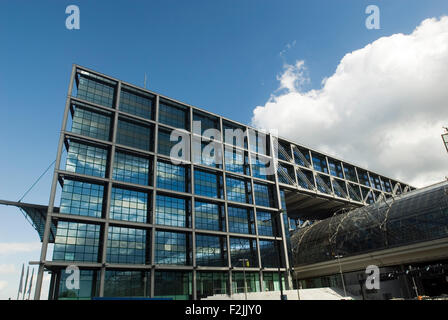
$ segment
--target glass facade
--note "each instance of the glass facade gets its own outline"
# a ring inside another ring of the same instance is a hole
[[[58,223],[53,252],[53,261],[65,261],[88,262],[97,262],[99,257],[98,257],[100,238],[100,226],[98,225],[72,222],[60,221]]]
[[[258,234],[264,236],[273,236],[277,235],[278,232],[276,232],[275,227],[276,226],[274,222],[275,216],[275,215],[269,212],[258,210],[257,211],[257,216]]]
[[[394,187],[399,194],[410,187],[284,140],[279,141],[277,159],[270,152],[277,149],[270,145],[271,138],[248,127],[119,81],[76,66],[74,86],[69,95],[67,129],[63,131],[59,153],[65,144],[67,151],[66,161],[55,172],[60,183],[60,208],[53,213],[55,236],[53,259],[57,269],[67,262],[89,262],[89,267],[82,270],[81,278],[87,285],[81,291],[55,290],[54,296],[59,298],[88,299],[97,296],[136,297],[161,297],[177,299],[191,299],[221,293],[244,292],[243,259],[247,259],[246,282],[249,291],[272,290],[278,283],[277,275],[263,268],[278,268],[277,240],[288,247],[288,258],[282,261],[282,268],[291,267],[289,234],[286,192],[299,194],[306,189],[325,193],[327,198],[336,196],[340,202],[349,203],[352,199],[366,205],[384,193],[389,196]],[[194,152],[180,164],[170,160],[171,149],[184,139],[187,143],[187,153]],[[277,231],[278,191],[282,202],[285,239]],[[203,137],[208,129],[225,130],[212,141]],[[170,137],[175,129],[181,129],[182,135],[171,141]],[[190,125],[194,121],[200,121],[200,129]],[[54,273],[59,282],[66,276]],[[443,231],[434,227],[435,235]]]
[[[245,272],[245,274],[242,272],[232,272],[232,287],[233,293],[256,292],[260,292],[261,290],[259,273],[251,272]],[[246,286],[244,280],[244,279],[246,279]]]
[[[223,184],[222,177],[220,174],[208,171],[196,169],[194,173],[194,182],[195,194],[208,197],[217,198],[219,199],[223,197]]]
[[[252,203],[252,199],[251,188],[250,182],[246,180],[237,178],[228,177],[226,178],[227,196],[227,200],[237,202],[248,203]]]
[[[120,297],[124,298],[139,297],[150,297],[149,286],[149,273],[142,271],[130,271],[114,270],[106,271],[105,279],[106,277],[104,292],[104,297]]]
[[[275,201],[273,192],[272,187],[271,185],[256,183],[254,183],[254,188],[255,202],[257,206],[272,207],[276,206],[275,205]]]
[[[150,95],[142,93],[136,90],[129,87],[123,87],[120,93],[120,104],[119,109],[124,112],[144,118],[149,119],[153,119],[154,101],[154,97]]]
[[[195,200],[195,227],[198,229],[218,231],[226,231],[226,227],[225,220],[224,210],[223,206],[215,203],[211,203]]]
[[[197,298],[200,299],[205,297],[214,295],[219,294],[229,294],[229,286],[228,282],[229,280],[229,276],[227,272],[210,272],[198,271],[196,276],[197,288]]]
[[[191,234],[182,233],[178,232],[174,232],[156,231],[155,248],[155,263],[163,265],[191,265],[192,261],[191,242]]]
[[[260,240],[259,242],[260,250],[261,262],[264,267],[269,268],[278,268],[279,265],[278,246],[275,241],[267,240]]]
[[[66,179],[62,191],[61,197],[60,212],[68,214],[87,216],[99,218],[102,216],[102,207],[104,186],[85,182]]]
[[[175,300],[185,300],[192,299],[192,272],[178,271],[155,271],[155,277],[154,298],[169,298]]]
[[[170,162],[158,161],[157,164],[157,184],[158,188],[165,189],[182,192],[188,192],[188,186],[187,182],[189,175],[187,170],[185,166],[171,164]]]
[[[77,103],[74,107],[74,113],[73,117],[72,122],[71,132],[81,135],[101,140],[109,141],[111,136],[111,113],[101,111],[92,107]]]
[[[255,234],[255,224],[253,210],[248,208],[229,206],[228,208],[229,231],[234,233],[251,234]]]
[[[147,151],[151,151],[152,127],[131,122],[131,121],[120,119],[118,120],[117,135],[117,144],[120,144],[134,148],[141,149]]]
[[[168,102],[161,100],[159,106],[159,117],[158,121],[163,124],[169,125],[176,128],[185,129],[189,128],[188,122],[189,124],[189,113],[187,112],[187,108],[183,107],[177,106]]]
[[[163,225],[173,226],[178,227],[191,227],[191,221],[189,209],[189,205],[188,201],[182,198],[172,197],[164,195],[159,194],[156,198],[156,224]]]
[[[222,168],[222,148],[220,143],[215,141],[201,141],[201,138],[194,136],[192,142],[192,146],[193,150],[192,159],[194,163],[215,168]]]
[[[67,156],[66,167],[66,171],[87,175],[95,176],[104,178],[106,173],[106,168],[108,153],[107,149],[104,148],[71,141]]]
[[[113,187],[111,193],[111,197],[110,218],[116,220],[120,220],[145,223],[148,222],[148,195],[147,193],[124,189]]]
[[[73,274],[67,273],[64,270],[59,273],[60,280],[59,281],[59,286],[58,298],[61,300],[89,300],[93,297],[97,297],[99,293],[99,272],[95,270],[80,270],[79,275],[79,288],[68,289],[65,284],[68,279]]]
[[[151,161],[147,158],[116,151],[115,158],[113,170],[113,179],[120,181],[131,183],[135,184],[148,185],[150,180],[150,171]]]
[[[258,255],[257,251],[256,240],[247,238],[230,237],[230,245],[231,265],[234,267],[243,267],[243,259],[249,261],[247,267],[258,267]]]
[[[221,236],[216,236],[200,234],[196,234],[196,264],[199,266],[214,266],[221,267],[228,266],[227,255],[227,247],[226,238]]]
[[[135,229],[111,226],[108,231],[107,256],[106,261],[110,263],[139,264],[144,264],[149,261],[149,257],[147,257],[146,243],[148,242],[147,231],[142,229]]]
[[[93,74],[79,73],[77,79],[77,97],[84,100],[97,104],[112,108],[114,107],[115,97],[115,89],[116,83],[103,77],[98,76]]]

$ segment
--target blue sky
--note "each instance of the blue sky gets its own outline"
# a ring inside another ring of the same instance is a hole
[[[149,89],[241,122],[250,123],[255,106],[263,105],[280,86],[277,77],[283,70],[285,64],[294,64],[296,60],[305,60],[310,81],[305,86],[305,90],[321,88],[321,80],[332,75],[344,55],[363,47],[381,37],[399,33],[411,33],[425,18],[438,17],[448,13],[448,2],[444,0],[421,1],[417,0],[371,1],[352,0],[302,1],[231,0],[225,1],[89,1],[0,1],[0,199],[17,200],[49,164],[54,160],[72,63],[79,64],[134,84],[142,86],[145,72],[149,75]],[[39,259],[39,250],[9,252],[1,249],[12,243],[32,243],[38,241],[37,233],[31,228],[17,209],[1,206],[0,243],[0,265],[14,265],[0,272],[0,298],[15,297],[21,263]],[[48,205],[51,176],[50,172],[23,201]],[[81,30],[66,30],[65,25],[65,7],[71,4],[79,5],[81,15]],[[381,11],[381,30],[369,30],[365,28],[365,7],[370,4],[378,5]]]

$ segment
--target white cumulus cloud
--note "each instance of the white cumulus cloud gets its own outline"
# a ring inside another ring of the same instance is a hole
[[[13,274],[17,272],[17,271],[14,265],[12,264],[0,264],[0,274]]]
[[[19,253],[28,252],[39,251],[41,247],[41,243],[39,242],[25,242],[21,243],[0,243],[0,255],[12,254]]]
[[[302,84],[307,81],[305,62],[299,60],[293,65],[286,65],[282,74],[277,77],[280,83],[279,88],[263,106],[257,106],[253,112],[252,124],[259,128],[278,129],[280,136],[302,143],[391,177],[404,181],[418,187],[443,180],[447,174],[448,156],[441,140],[442,126],[448,126],[448,17],[426,19],[410,34],[397,34],[379,39],[360,49],[347,54],[341,60],[334,74],[322,80],[322,88],[308,91],[302,90]]]
[[[0,281],[0,291],[3,291],[8,286],[8,282],[6,281]]]

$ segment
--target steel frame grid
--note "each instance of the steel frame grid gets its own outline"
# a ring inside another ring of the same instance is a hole
[[[282,138],[276,138],[290,144],[292,163],[274,157],[274,137],[269,133],[269,155],[261,154],[255,150],[251,150],[249,129],[258,132],[255,128],[234,121],[193,106],[175,100],[75,64],[72,68],[58,148],[43,240],[36,287],[35,298],[39,300],[44,270],[49,267],[64,267],[67,263],[47,261],[47,254],[49,229],[53,218],[102,224],[101,258],[99,262],[90,264],[76,263],[81,266],[89,266],[100,269],[99,295],[104,296],[105,273],[107,269],[144,269],[150,271],[150,296],[154,297],[154,280],[155,270],[191,270],[193,281],[193,299],[196,299],[196,270],[212,270],[229,271],[228,293],[232,294],[232,272],[243,269],[231,265],[230,244],[230,236],[252,238],[256,239],[259,268],[246,268],[247,271],[259,271],[260,288],[264,291],[263,271],[277,271],[277,268],[262,268],[259,239],[282,241],[282,271],[285,276],[287,288],[290,284],[288,276],[289,265],[284,224],[283,215],[279,214],[282,234],[273,237],[259,236],[256,216],[257,208],[274,213],[281,212],[280,188],[318,194],[321,197],[342,199],[335,195],[330,174],[329,174],[333,195],[322,194],[318,191],[303,189],[298,185],[296,169],[302,167],[294,161],[293,145],[299,145]],[[209,167],[192,161],[184,161],[190,171],[191,189],[187,192],[176,192],[157,188],[156,168],[158,159],[170,159],[166,156],[158,153],[158,145],[159,127],[172,130],[177,128],[159,122],[159,107],[160,99],[184,106],[189,110],[189,130],[183,130],[190,138],[190,155],[192,151],[194,138],[204,138],[193,132],[193,115],[195,111],[217,118],[221,132],[220,143],[223,160],[225,147],[241,150],[248,155],[249,175],[229,172],[231,176],[242,178],[250,182],[252,200],[251,204],[228,201],[227,195],[226,177],[227,173],[225,164],[221,168]],[[226,226],[226,232],[218,231],[202,230],[201,233],[220,235],[226,236],[227,244],[228,267],[196,267],[195,234],[196,236],[194,204],[196,198],[202,200],[223,203]],[[66,176],[99,182],[105,186],[105,206],[102,218],[83,217],[53,212],[56,193],[57,182]],[[150,257],[151,265],[121,265],[106,263],[108,225],[124,226],[147,229],[150,233],[151,239]],[[106,178],[100,178],[60,170],[63,146],[70,137],[83,141],[108,147],[109,155]],[[126,221],[111,220],[109,216],[111,188],[117,184],[125,187],[150,192],[152,197],[150,223],[143,224]],[[95,109],[99,109],[112,115],[111,130],[112,136],[111,141],[105,141],[67,131],[68,115],[75,103],[81,103]],[[163,266],[155,264],[155,234],[157,230],[177,231],[191,234],[192,266]],[[116,149],[122,150],[152,158],[152,185],[147,186],[112,180],[113,163]],[[114,109],[71,96],[77,73],[90,73],[115,83]],[[191,216],[192,222],[191,228],[155,225],[156,203],[156,196],[160,193],[175,195],[190,199]],[[118,118],[123,118],[153,126],[153,150],[146,151],[116,143]],[[119,105],[122,85],[156,97],[153,112],[153,119],[146,119],[120,110]],[[280,183],[276,173],[273,181],[253,177],[252,162],[253,155],[268,158],[275,163],[279,162],[294,167],[296,186]],[[217,199],[194,195],[194,168],[203,168],[222,173],[224,199]],[[245,235],[229,232],[228,205],[251,208],[254,212],[255,228],[255,235]],[[278,208],[264,208],[256,205],[254,194],[254,181],[275,185]],[[246,129],[247,148],[235,146],[224,141],[223,130],[223,121]],[[324,173],[314,170],[312,152],[318,152],[304,146],[300,146],[309,152],[311,168],[303,168],[313,172],[313,176]],[[341,162],[345,181],[344,161],[331,157],[333,159]],[[320,152],[325,157],[328,169],[328,156]],[[345,199],[348,203],[352,203],[352,199]],[[357,166],[349,164],[356,170]]]

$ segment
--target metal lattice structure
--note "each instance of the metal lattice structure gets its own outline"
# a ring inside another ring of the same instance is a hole
[[[443,182],[438,184],[388,199],[382,198],[371,206],[362,207],[316,222],[310,226],[299,229],[291,238],[295,266],[310,264],[331,260],[338,256],[348,257],[379,250],[448,237],[448,182]]]

